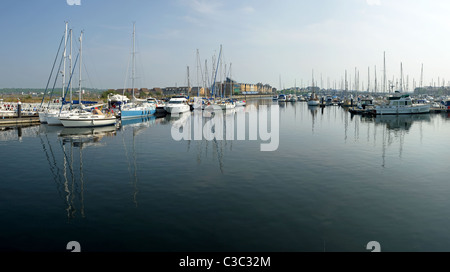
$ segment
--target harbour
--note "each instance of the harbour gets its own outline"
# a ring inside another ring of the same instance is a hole
[[[164,266],[166,270],[231,268],[257,266],[279,271],[301,268],[306,255],[296,253],[322,252],[450,252],[450,229],[448,166],[450,123],[450,87],[445,23],[450,4],[444,1],[363,1],[292,1],[282,4],[272,1],[95,1],[67,0],[51,4],[40,1],[9,2],[1,19],[4,25],[0,72],[0,214],[0,252],[57,252],[126,253],[154,253],[141,256],[149,269]],[[96,259],[102,266],[113,261]],[[39,258],[44,266],[49,264],[45,258]]]
[[[68,241],[79,241],[83,251],[135,251],[158,252],[187,251],[260,251],[276,252],[295,251],[367,251],[365,247],[369,241],[379,241],[383,251],[449,251],[448,245],[440,241],[450,238],[446,230],[450,225],[446,217],[448,201],[446,193],[450,188],[446,181],[446,154],[440,151],[446,149],[449,117],[447,113],[372,117],[351,114],[342,107],[312,107],[304,103],[282,103],[263,98],[248,100],[248,107],[279,106],[280,142],[277,151],[260,152],[260,141],[244,140],[173,140],[171,131],[176,122],[188,120],[166,115],[126,120],[117,126],[73,129],[43,124],[0,131],[0,144],[3,154],[14,154],[14,159],[3,158],[1,162],[5,169],[0,187],[3,193],[3,219],[0,235],[2,251],[64,251]],[[224,111],[224,118],[237,113]]]

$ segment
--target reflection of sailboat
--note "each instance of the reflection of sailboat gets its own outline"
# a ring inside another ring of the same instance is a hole
[[[120,122],[120,126],[121,128],[130,126],[145,126],[147,127],[155,123],[156,117],[157,116],[153,115],[151,116],[146,116],[130,119],[122,119]]]
[[[116,136],[116,126],[108,126],[106,127],[79,128],[71,127],[65,127],[58,135],[63,138],[63,142],[69,142],[76,146],[82,146],[88,143],[98,143],[105,136]]]
[[[138,182],[138,173],[137,175],[138,167],[138,161],[136,149],[136,137],[146,129],[148,128],[156,122],[156,118],[154,115],[131,119],[121,120],[120,128],[122,131],[124,151],[128,164],[128,169],[130,173],[131,179],[133,182],[134,191],[133,194],[133,201],[137,207],[137,198],[138,190],[137,186]],[[132,130],[132,136],[131,153],[130,155],[125,140],[125,131]],[[130,157],[132,157],[132,161],[130,161]]]
[[[134,88],[135,73],[135,24],[133,24],[133,41],[132,64],[132,98],[130,103],[125,104],[121,104],[120,110],[121,114],[121,119],[126,119],[143,117],[155,114],[156,112],[156,104],[152,103],[145,99],[139,99],[135,97],[135,86]],[[123,91],[125,92],[125,87]],[[122,95],[125,96],[125,93]]]
[[[181,113],[183,114],[170,115],[166,115],[165,118],[168,122],[172,124],[176,127],[180,127],[183,126],[191,115],[190,113]],[[203,115],[205,115],[204,112]]]
[[[422,123],[431,122],[431,114],[415,114],[413,115],[388,115],[384,116],[378,115],[375,117],[367,117],[361,116],[360,121],[367,124],[365,125],[374,124],[374,140],[380,127],[382,131],[381,135],[382,139],[381,144],[381,160],[382,158],[381,166],[386,168],[389,151],[398,142],[398,157],[402,159],[405,140],[408,136],[413,124],[419,124],[420,135],[422,139]]]
[[[308,105],[308,109],[310,110],[312,117],[312,131],[314,134],[315,119],[318,108],[319,107],[313,106]]]

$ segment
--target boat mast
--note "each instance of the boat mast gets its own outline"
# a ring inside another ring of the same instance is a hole
[[[187,95],[190,96],[190,79],[189,70],[189,66],[187,66],[187,75],[188,87],[188,91],[187,89],[188,93]]]
[[[81,98],[82,92],[81,81],[82,83],[82,41],[83,31],[81,31],[80,38],[79,37],[80,44],[79,55],[80,55],[79,72],[79,107],[82,108]]]
[[[375,83],[374,90],[375,94],[377,91],[377,82],[376,69],[376,65],[374,70],[375,74],[375,82],[374,85]]]
[[[68,26],[68,22],[65,22],[65,39],[63,55],[63,70],[61,71],[62,73],[62,94],[61,98],[63,98],[65,93],[65,76],[66,64],[67,46],[68,34],[67,36]]]
[[[135,75],[135,23],[133,23],[133,40],[132,38],[133,43],[132,48],[133,48],[132,55],[132,97],[134,101],[135,99],[134,85]]]
[[[422,86],[423,82],[423,64],[422,62],[421,71],[421,75],[420,84],[420,88],[424,87]]]
[[[214,90],[215,87],[217,74],[219,67],[219,61],[221,58],[222,49],[222,45],[220,45],[219,57],[218,60],[217,67],[214,73],[215,74],[214,79],[213,87],[212,89],[214,97],[216,97],[216,93],[215,95]]]
[[[234,83],[233,85],[232,75],[231,72],[232,74],[232,68],[231,70],[232,66],[232,63],[230,63],[230,69],[229,67],[230,72],[229,70],[231,85],[230,94],[230,98],[232,98],[233,93],[233,89],[234,85],[233,87]]]
[[[401,71],[400,76],[400,92],[403,92],[403,74],[402,65],[402,61],[400,64],[400,71],[401,69],[400,73]]]
[[[199,51],[197,48],[197,97],[199,97],[200,86],[199,81],[199,60],[200,62],[199,57]]]
[[[384,73],[383,76],[383,93],[386,93],[386,69],[385,56],[385,52],[383,52],[383,66],[384,64],[383,73]]]
[[[204,85],[205,90],[204,93],[206,99],[208,97],[207,92],[207,91],[206,87],[209,86],[209,85],[207,81],[209,81],[207,63],[207,59],[205,59],[205,78],[203,83]]]
[[[69,58],[70,62],[69,66],[70,78],[72,78],[73,71],[72,70],[72,29],[69,30],[70,34],[70,51]],[[73,90],[72,86],[74,85],[70,84],[70,102],[71,100],[70,108],[72,108],[73,100],[72,92]]]

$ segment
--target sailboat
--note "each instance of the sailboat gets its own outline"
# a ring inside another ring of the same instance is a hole
[[[132,65],[132,98],[130,103],[122,104],[120,108],[120,118],[125,119],[143,117],[155,114],[156,110],[156,105],[153,103],[149,103],[149,101],[145,99],[136,99],[134,91],[135,91],[134,87],[135,71],[135,24],[133,24],[133,42]],[[124,90],[125,92],[125,87]]]
[[[41,123],[46,123],[49,125],[61,125],[59,118],[59,116],[62,110],[67,110],[67,106],[64,105],[62,100],[62,98],[60,102],[58,98],[58,102],[57,106],[50,106],[50,102],[45,110],[44,110],[39,113],[39,118]],[[64,44],[64,48],[61,60],[63,64],[63,68],[61,72],[57,72],[62,74],[62,97],[64,97],[65,91],[65,84],[66,56],[67,52],[68,30],[68,24],[66,21],[65,26],[65,30],[63,38]],[[54,87],[56,83],[57,75],[55,78]],[[61,67],[61,61],[58,69],[58,71]],[[51,74],[49,79],[50,81]],[[56,64],[56,58],[55,61]],[[48,88],[48,82],[47,85]],[[53,68],[52,71],[53,73]]]
[[[81,96],[82,92],[81,87],[81,70],[82,65],[80,63],[79,88],[79,93],[80,109],[66,113],[64,116],[60,116],[59,119],[61,123],[64,127],[74,127],[78,128],[95,127],[108,126],[116,124],[116,117],[110,113],[106,114],[102,113],[100,110],[96,109],[90,112],[83,110],[83,106],[81,102]],[[81,32],[80,39],[80,57],[82,54],[82,38],[83,32]],[[81,62],[81,56],[79,61]]]
[[[319,98],[317,96],[315,92],[314,85],[314,76],[312,79],[312,92],[307,103],[309,107],[310,106],[318,106],[320,102],[319,103]]]

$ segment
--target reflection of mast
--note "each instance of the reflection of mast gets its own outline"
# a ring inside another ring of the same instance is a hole
[[[50,170],[53,176],[53,179],[56,185],[57,185],[57,189],[58,193],[62,200],[64,198],[60,189],[61,189],[62,185],[60,181],[61,177],[60,173],[59,168],[56,163],[56,159],[53,152],[52,147],[49,141],[46,133],[44,133],[47,141],[48,146],[47,150],[46,145],[41,137],[40,138],[42,146],[48,162]],[[39,136],[41,135],[39,132]]]
[[[125,150],[125,156],[128,163],[128,170],[131,176],[132,176],[134,192],[133,193],[133,201],[137,208],[137,198],[138,190],[137,185],[138,181],[137,168],[138,168],[137,163],[137,156],[135,140],[136,136],[140,134],[142,131],[150,126],[150,121],[155,119],[151,117],[144,117],[142,118],[134,119],[122,121],[121,125],[123,145]],[[125,128],[128,126],[132,128],[132,148],[133,172],[131,172],[131,166],[129,153],[127,149],[127,146],[125,142],[124,134]],[[131,122],[131,123],[127,125],[126,122]]]
[[[70,155],[70,159],[66,152],[64,144],[65,144],[65,141],[60,142],[63,155],[63,170],[59,167],[51,145],[46,132],[44,132],[47,140],[48,148],[40,136],[42,146],[48,161],[53,178],[57,186],[57,190],[59,195],[64,202],[67,207],[66,209],[68,218],[70,219],[75,217],[75,213],[76,211],[74,202],[76,194],[75,191],[76,183],[73,168],[73,150],[71,147]],[[83,188],[83,181],[81,178],[81,214],[84,218]],[[69,178],[71,181],[69,184]]]
[[[344,139],[346,143],[347,138],[348,122],[348,116],[349,112],[348,111],[344,111]]]
[[[359,138],[359,118],[355,118],[355,123],[354,121],[355,125],[355,133],[354,131],[355,135],[355,140],[358,140]]]
[[[64,187],[66,194],[66,198],[67,210],[66,208],[68,219],[75,218],[76,210],[75,198],[77,194],[79,197],[81,207],[80,210],[81,217],[85,217],[84,208],[84,182],[83,169],[82,154],[83,144],[78,145],[78,143],[73,138],[61,140],[61,146],[63,151],[64,159],[64,176],[65,180],[64,183]],[[74,167],[74,155],[73,147],[79,147],[80,171],[80,190],[78,193],[76,189],[77,188],[76,183]],[[70,143],[70,159],[66,152],[65,145],[66,143]],[[66,172],[68,167],[71,178],[71,182],[69,185],[69,181]]]
[[[314,107],[309,107],[311,112],[312,118],[312,134],[314,134],[315,122],[315,116],[316,108]]]
[[[82,149],[81,146],[79,150],[80,162],[80,175],[81,199],[81,213],[82,217],[85,217],[84,210],[84,182],[83,167]],[[80,102],[81,104],[81,99]]]
[[[387,127],[383,126],[383,133],[382,150],[382,166],[384,169],[385,165],[385,161],[386,147],[386,128]]]
[[[134,167],[133,180],[134,192],[133,196],[133,200],[137,208],[137,192],[138,194],[137,185],[137,180],[138,182],[137,175],[137,165],[136,161],[137,161],[136,155],[135,142],[135,137],[137,132],[135,128],[133,130],[133,159]]]

